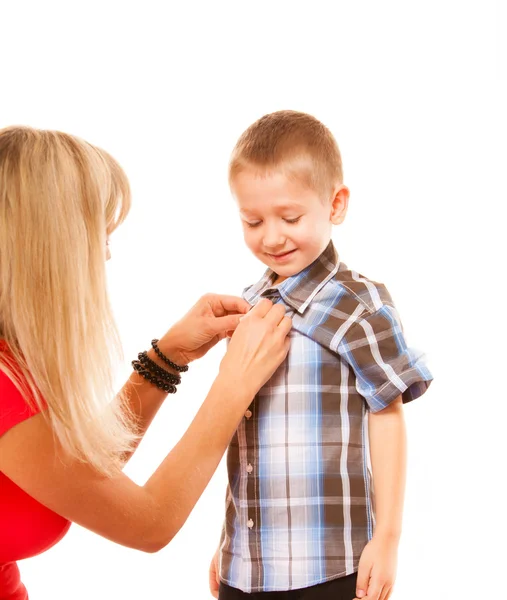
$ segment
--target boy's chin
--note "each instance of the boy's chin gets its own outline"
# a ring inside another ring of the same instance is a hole
[[[304,269],[293,269],[295,268],[289,269],[285,269],[279,268],[275,270],[273,269],[272,269],[274,273],[275,273],[277,277],[276,277],[275,281],[280,282],[291,277],[296,275],[302,271]]]
[[[286,279],[295,275],[296,275],[305,269],[309,265],[305,264],[295,264],[279,265],[273,264],[273,261],[267,260],[262,256],[256,255],[262,263],[273,271],[277,276],[277,278]]]

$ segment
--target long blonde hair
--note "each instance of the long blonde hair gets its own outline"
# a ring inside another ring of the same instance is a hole
[[[33,402],[43,411],[64,451],[77,459],[88,462],[106,475],[114,474],[121,466],[122,454],[131,450],[135,435],[132,419],[113,390],[114,370],[123,356],[107,293],[105,264],[107,237],[125,219],[130,207],[130,190],[127,178],[117,162],[104,151],[68,134],[25,127],[10,127],[0,131],[0,338],[4,339],[14,360],[9,359],[9,353],[0,353],[0,369],[9,376],[28,402]]]

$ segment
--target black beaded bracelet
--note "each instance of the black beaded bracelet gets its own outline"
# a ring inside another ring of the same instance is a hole
[[[131,364],[136,370],[143,369],[145,370],[155,377],[162,380],[166,383],[173,385],[178,385],[181,381],[180,379],[161,368],[156,369],[138,360],[133,360]]]
[[[184,372],[188,371],[188,365],[181,366],[176,364],[163,354],[160,350],[157,344],[159,340],[154,338],[151,343],[151,344],[155,352],[159,358],[167,364],[173,369],[179,372]]]
[[[172,384],[177,385],[181,383],[181,376],[173,374],[169,372],[150,359],[146,351],[138,353],[139,362],[147,369],[152,373],[167,381]]]
[[[176,386],[161,379],[146,369],[144,367],[139,361],[132,361],[132,365],[138,374],[148,381],[153,384],[158,388],[168,393],[175,393],[177,390]]]

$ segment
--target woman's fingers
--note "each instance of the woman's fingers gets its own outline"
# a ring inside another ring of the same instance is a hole
[[[228,331],[234,332],[238,325],[243,315],[227,315],[229,316],[219,317],[213,320],[214,321],[208,325],[212,326],[214,332],[219,335],[224,336]]]
[[[269,300],[263,297],[249,312],[247,315],[242,315],[241,320],[252,317],[263,318],[274,327],[278,326],[285,315],[285,307],[281,304],[274,304]]]
[[[269,313],[271,308],[273,304],[269,299],[263,298],[248,312],[249,313],[242,318],[251,318],[256,317],[263,318]]]
[[[274,304],[269,311],[264,318],[265,318],[266,322],[270,323],[274,328],[278,326],[285,316],[285,308],[283,304]]]
[[[232,311],[224,316],[217,316],[206,324],[212,329],[213,334],[219,335],[222,339],[227,334],[229,338],[238,326],[241,320],[252,317],[263,318],[274,327],[278,327],[285,318],[285,307],[281,304],[273,304],[269,299],[261,299],[252,309],[246,301],[244,301],[249,310],[248,313],[240,313],[235,311],[244,310],[245,306],[242,303],[242,299],[231,296],[215,296],[223,304],[219,305]],[[213,307],[215,315],[221,312],[221,308]]]
[[[279,323],[278,326],[279,331],[285,336],[288,334],[292,327],[292,319],[285,315]]]
[[[210,294],[206,297],[216,317],[221,317],[225,315],[233,313],[246,314],[250,309],[250,304],[242,298],[234,296],[213,294]]]

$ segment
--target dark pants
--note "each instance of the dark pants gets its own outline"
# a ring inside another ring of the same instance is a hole
[[[248,594],[236,589],[221,583],[219,590],[219,600],[353,600],[356,596],[356,589],[357,573],[353,574],[310,587],[290,591],[272,592],[259,592]]]

